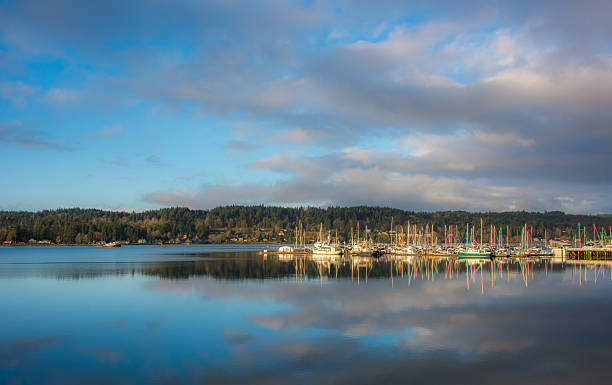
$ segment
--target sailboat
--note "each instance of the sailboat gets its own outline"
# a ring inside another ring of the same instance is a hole
[[[330,242],[330,236],[328,235],[327,241],[323,242],[322,239],[322,222],[319,233],[319,241],[314,244],[312,249],[312,253],[316,255],[338,255],[342,254],[342,249],[336,245],[332,245]]]
[[[482,242],[482,218],[481,220],[481,239],[480,248],[470,247],[469,236],[469,223],[467,224],[466,237],[466,245],[465,249],[458,251],[458,260],[491,260],[491,252],[484,249]],[[472,233],[472,244],[474,238]]]
[[[487,260],[491,258],[491,252],[483,249],[470,248],[466,248],[465,250],[458,251],[458,259],[487,259]]]
[[[372,252],[371,248],[368,246],[366,241],[362,242],[360,236],[360,232],[359,221],[357,224],[357,239],[356,243],[352,238],[349,250],[350,254],[371,254]],[[367,236],[367,225],[366,227],[366,238]]]

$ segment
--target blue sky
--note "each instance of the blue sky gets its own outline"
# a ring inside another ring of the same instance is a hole
[[[581,213],[612,213],[612,152],[612,79],[611,28],[606,17],[612,10],[608,2],[542,1],[482,2],[324,1],[114,1],[22,0],[0,2],[0,161],[4,165],[0,209],[40,209],[75,206],[133,210],[171,206],[209,208],[224,204],[335,205],[381,205],[416,210],[558,210]]]

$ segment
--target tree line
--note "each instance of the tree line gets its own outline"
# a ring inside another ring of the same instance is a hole
[[[611,215],[572,215],[557,211],[547,212],[495,212],[477,213],[462,211],[417,212],[384,207],[304,207],[293,208],[261,206],[227,206],[206,210],[194,210],[179,207],[137,212],[119,212],[78,208],[37,211],[0,211],[0,243],[28,243],[85,244],[115,241],[150,243],[160,242],[193,243],[250,242],[295,242],[295,227],[300,224],[306,233],[306,240],[316,239],[320,224],[335,237],[337,232],[340,241],[351,240],[351,231],[355,232],[358,222],[363,236],[367,227],[369,231],[368,236],[375,241],[387,241],[393,217],[394,231],[404,231],[408,223],[419,226],[433,226],[437,234],[443,234],[445,226],[453,225],[458,234],[464,233],[466,224],[479,226],[481,218],[485,224],[485,234],[488,234],[490,224],[510,229],[511,237],[518,237],[524,223],[530,228],[534,236],[571,240],[580,222],[591,233],[594,224],[598,233],[605,231],[608,235],[612,220]]]

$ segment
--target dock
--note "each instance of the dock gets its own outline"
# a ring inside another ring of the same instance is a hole
[[[612,247],[584,247],[580,248],[565,248],[565,256],[567,260],[598,261],[612,261]]]

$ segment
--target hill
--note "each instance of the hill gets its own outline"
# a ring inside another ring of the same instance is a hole
[[[362,236],[367,226],[370,237],[377,241],[387,241],[392,218],[397,232],[403,225],[404,231],[409,222],[418,226],[433,225],[437,232],[443,234],[445,226],[452,225],[460,235],[468,223],[479,226],[481,217],[485,224],[485,240],[488,235],[489,224],[511,229],[511,235],[517,239],[524,224],[533,229],[534,237],[543,237],[572,240],[579,222],[588,229],[590,239],[595,225],[599,233],[603,228],[607,234],[612,223],[612,216],[602,215],[571,215],[560,212],[497,212],[475,213],[462,211],[416,212],[383,207],[331,207],[324,209],[312,207],[293,208],[260,206],[226,206],[208,210],[192,210],[185,208],[166,208],[136,213],[74,208],[34,212],[20,211],[0,211],[0,243],[29,243],[88,244],[103,241],[123,241],[133,243],[164,243],[295,242],[295,226],[301,222],[309,240],[315,239],[321,222],[325,231],[331,230],[334,237],[337,230],[339,240],[350,240],[351,232],[359,223]]]

